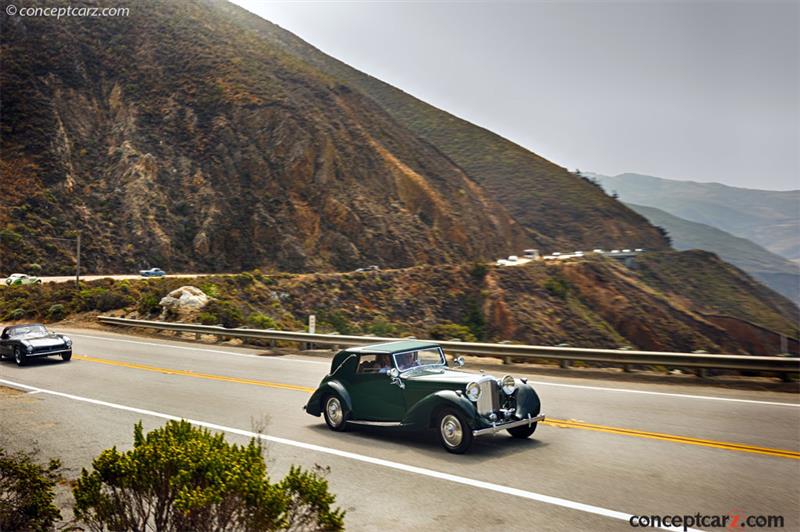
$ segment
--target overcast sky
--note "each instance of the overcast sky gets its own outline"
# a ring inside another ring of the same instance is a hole
[[[633,172],[683,180],[712,181],[751,188],[800,189],[800,2],[696,2],[692,1],[574,2],[343,2],[234,0],[238,4],[292,32],[332,56],[443,109],[496,132],[561,165],[610,175]]]

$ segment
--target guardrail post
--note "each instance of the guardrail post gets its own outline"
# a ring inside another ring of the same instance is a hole
[[[202,336],[202,334],[198,332],[196,333],[195,334],[195,339],[196,341],[200,341]]]
[[[571,365],[571,361],[567,360],[561,360],[559,366],[563,369],[569,369]]]
[[[698,368],[696,371],[696,376],[699,378],[704,379],[708,377],[708,369],[706,368]]]

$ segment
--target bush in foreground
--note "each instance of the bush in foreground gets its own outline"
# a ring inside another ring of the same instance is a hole
[[[92,530],[147,530],[170,531],[185,530],[202,531],[225,530],[343,530],[343,510],[331,508],[336,498],[328,491],[328,483],[320,474],[293,467],[287,476],[278,483],[270,483],[260,444],[254,438],[246,447],[226,442],[223,435],[192,426],[188,421],[170,421],[163,427],[144,434],[140,422],[134,428],[134,449],[122,453],[113,448],[105,451],[94,460],[92,471],[83,470],[74,488],[76,518]]]
[[[30,455],[23,453],[10,455],[0,448],[0,531],[31,530],[51,530],[55,522],[61,518],[60,510],[54,504],[55,486],[60,477],[57,472],[61,464],[56,460],[52,460],[46,467],[35,462]]]

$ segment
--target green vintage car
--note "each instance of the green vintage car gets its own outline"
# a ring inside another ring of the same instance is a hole
[[[544,417],[540,412],[540,400],[526,379],[516,379],[508,374],[500,379],[486,375],[476,375],[449,367],[442,348],[434,342],[405,340],[346,349],[335,354],[330,370],[304,407],[307,413],[316,416],[323,415],[329,429],[342,432],[350,425],[365,425],[416,430],[435,429],[443,446],[447,451],[460,454],[468,451],[474,437],[506,430],[514,438],[529,438]],[[463,358],[454,360],[455,367],[463,366]]]

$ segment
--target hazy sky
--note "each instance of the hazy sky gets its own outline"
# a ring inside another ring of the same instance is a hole
[[[800,2],[697,2],[693,1],[573,2],[342,2],[238,0],[234,2],[294,33],[330,55],[445,110],[498,133],[565,167],[607,174],[634,172],[676,179],[719,182],[752,188],[785,189],[800,187]]]

